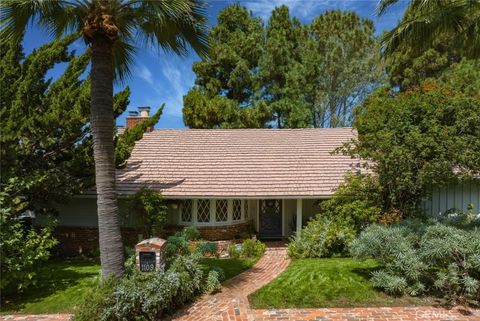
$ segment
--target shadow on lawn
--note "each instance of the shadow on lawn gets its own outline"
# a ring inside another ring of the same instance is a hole
[[[380,269],[381,268],[377,266],[378,267],[355,268],[350,271],[360,276],[366,280],[369,281],[372,276],[372,273]]]
[[[12,291],[2,293],[1,300],[1,306],[0,311],[20,311],[24,308],[26,304],[38,302],[61,291],[77,285],[99,275],[99,272],[88,271],[88,269],[83,270],[82,267],[94,267],[97,263],[95,260],[83,259],[55,259],[46,263],[36,271],[37,275],[37,279],[36,283],[22,292]]]

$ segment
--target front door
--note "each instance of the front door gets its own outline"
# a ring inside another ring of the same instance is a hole
[[[282,200],[269,199],[267,200],[260,200],[259,209],[259,233],[261,238],[282,238]]]

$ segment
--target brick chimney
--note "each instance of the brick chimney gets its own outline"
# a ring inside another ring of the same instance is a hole
[[[146,106],[140,106],[142,107],[138,107],[138,111],[129,111],[129,114],[126,119],[126,129],[130,129],[134,127],[136,125],[140,123],[144,120],[149,118],[150,111],[150,107]],[[153,129],[148,127],[147,131],[151,131]]]

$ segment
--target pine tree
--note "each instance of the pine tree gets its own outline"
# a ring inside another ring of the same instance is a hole
[[[183,116],[185,124],[192,128],[212,128],[219,127],[226,128],[263,127],[272,116],[267,112],[264,104],[256,104],[256,95],[260,88],[259,73],[259,61],[263,48],[263,26],[260,18],[254,18],[251,12],[238,4],[225,8],[218,16],[218,24],[212,28],[209,35],[210,49],[209,57],[194,64],[193,69],[196,75],[196,87],[192,88],[184,98]]]
[[[269,109],[275,118],[274,120],[278,128],[289,127],[293,128],[302,127],[309,127],[312,122],[311,111],[305,97],[304,89],[306,80],[304,76],[305,72],[301,59],[301,53],[306,36],[306,30],[299,20],[295,18],[291,19],[289,15],[289,10],[287,6],[281,6],[273,10],[266,29],[266,39],[264,51],[260,59],[260,71],[262,84],[264,89],[263,96],[268,103]]]

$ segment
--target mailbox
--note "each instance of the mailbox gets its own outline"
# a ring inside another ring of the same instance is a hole
[[[166,240],[159,238],[151,238],[142,241],[135,246],[136,254],[136,262],[138,269],[142,272],[151,272],[161,270],[165,267],[165,252]]]

